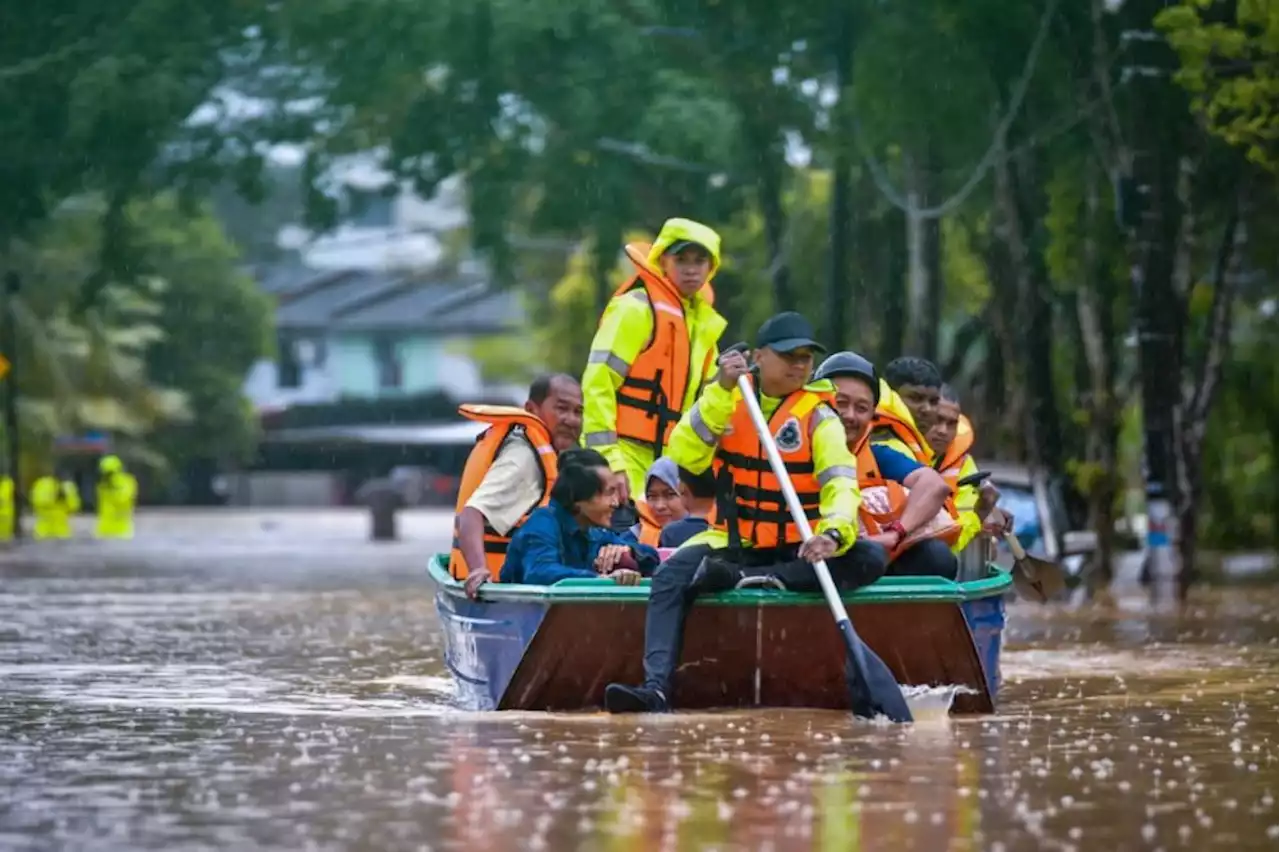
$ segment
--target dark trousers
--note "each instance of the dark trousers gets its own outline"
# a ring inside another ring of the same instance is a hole
[[[669,697],[671,677],[680,658],[685,622],[689,611],[701,590],[693,586],[693,577],[703,558],[709,555],[727,559],[731,557],[731,551],[705,546],[681,548],[663,564],[652,579],[646,617],[645,654],[645,686],[658,689]],[[791,591],[816,591],[820,587],[811,564],[795,558],[797,547],[772,549],[743,549],[737,557],[746,574],[771,574],[780,578]],[[879,544],[859,540],[843,555],[826,561],[837,589],[848,591],[873,583],[885,574],[888,553]]]
[[[916,543],[889,563],[887,573],[894,576],[938,576],[954,580],[958,572],[958,559],[946,543],[936,538],[929,538]]]

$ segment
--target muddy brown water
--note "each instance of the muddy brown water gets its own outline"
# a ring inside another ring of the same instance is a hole
[[[473,714],[452,709],[430,593],[418,564],[440,532],[381,549],[359,543],[359,525],[350,537],[278,536],[201,541],[196,533],[104,548],[87,543],[24,549],[0,560],[0,849],[544,850],[975,850],[1274,849],[1277,845],[1277,587],[1203,591],[1183,610],[1150,605],[1140,596],[1120,595],[1114,604],[1067,608],[1012,607],[998,714],[952,720],[935,714],[907,728],[875,726],[832,712],[731,712],[613,719],[603,715]]]

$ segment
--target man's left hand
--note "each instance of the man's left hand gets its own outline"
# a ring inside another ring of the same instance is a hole
[[[832,557],[837,549],[836,542],[828,535],[814,535],[802,545],[799,551],[799,556],[812,564]]]
[[[995,506],[985,517],[983,521],[983,532],[991,536],[998,538],[1013,530],[1014,520],[1012,514]]]

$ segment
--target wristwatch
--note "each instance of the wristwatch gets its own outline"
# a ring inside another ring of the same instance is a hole
[[[827,529],[822,534],[830,538],[835,544],[838,549],[844,544],[843,538],[839,531],[834,529]]]

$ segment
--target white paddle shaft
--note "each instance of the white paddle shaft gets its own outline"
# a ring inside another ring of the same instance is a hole
[[[791,516],[804,541],[813,537],[813,533],[765,418],[760,408],[749,376],[744,374],[738,378],[738,386],[762,445],[767,454],[771,468],[784,496]],[[821,560],[812,564],[827,603],[837,622],[848,620],[849,616],[835,586],[825,561]]]

